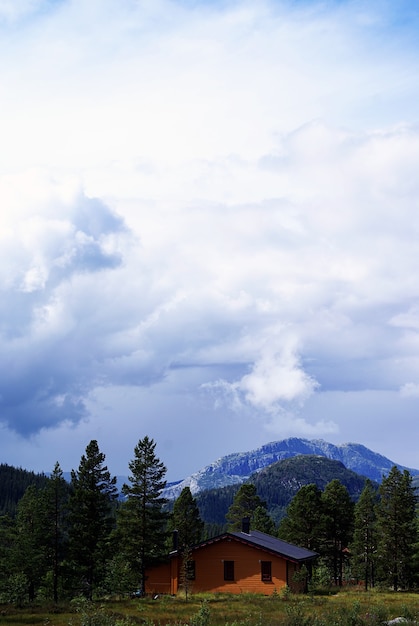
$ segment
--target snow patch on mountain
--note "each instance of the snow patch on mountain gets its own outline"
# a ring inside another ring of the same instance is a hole
[[[379,483],[396,463],[358,443],[347,443],[339,445],[335,445],[320,439],[312,440],[297,438],[289,438],[269,443],[249,452],[233,453],[220,458],[214,462],[176,484],[167,486],[161,495],[172,500],[179,496],[183,488],[189,487],[193,495],[204,490],[244,483],[252,474],[278,461],[301,454],[317,455],[340,461],[348,468]],[[408,469],[412,476],[419,475],[419,470],[413,469],[398,465],[400,470]]]

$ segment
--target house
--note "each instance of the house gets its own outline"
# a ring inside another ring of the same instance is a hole
[[[304,564],[310,573],[312,561],[319,555],[314,552],[289,543],[260,531],[250,530],[248,524],[244,523],[241,532],[227,532],[202,542],[192,547],[188,554],[187,575],[187,587],[190,592],[257,593],[269,595],[287,586],[295,591],[305,591],[306,581],[297,581],[295,575]],[[153,568],[149,568],[146,573],[146,593],[155,594],[170,594],[175,595],[182,586],[185,568],[181,551],[176,549],[171,552],[167,561]]]

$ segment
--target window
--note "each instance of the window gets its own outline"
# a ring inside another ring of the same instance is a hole
[[[272,578],[271,565],[271,561],[261,561],[261,580],[264,582],[271,582]]]
[[[224,561],[224,580],[227,581],[234,581],[234,561]]]
[[[195,561],[193,560],[188,560],[186,564],[186,576],[187,580],[195,580]]]

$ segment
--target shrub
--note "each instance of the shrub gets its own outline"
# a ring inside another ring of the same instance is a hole
[[[201,605],[200,609],[198,611],[195,615],[191,617],[190,622],[190,626],[209,626],[210,620],[210,609],[207,601],[205,599]]]

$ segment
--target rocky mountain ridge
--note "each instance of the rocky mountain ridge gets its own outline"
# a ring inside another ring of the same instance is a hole
[[[299,455],[317,455],[342,462],[346,468],[380,483],[383,476],[387,474],[394,465],[398,465],[400,470],[408,469],[412,476],[419,475],[419,470],[402,466],[358,443],[347,443],[339,445],[335,445],[320,439],[310,440],[294,437],[266,444],[252,451],[228,454],[181,481],[167,486],[162,495],[169,499],[176,499],[184,487],[188,486],[194,496],[204,490],[242,483],[248,480],[251,475],[278,461]]]

